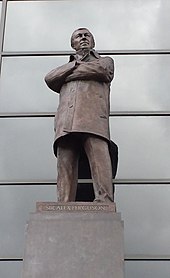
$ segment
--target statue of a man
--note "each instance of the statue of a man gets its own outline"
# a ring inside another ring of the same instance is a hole
[[[78,176],[78,163],[80,154],[83,149],[87,155],[90,167],[95,197],[94,202],[113,202],[112,170],[111,159],[109,149],[110,140],[109,127],[109,114],[110,84],[114,75],[114,63],[112,58],[108,57],[101,57],[94,49],[95,44],[93,36],[87,28],[79,28],[72,33],[71,40],[71,47],[76,50],[75,54],[70,56],[69,62],[53,70],[45,76],[45,80],[49,88],[60,94],[59,104],[55,118],[55,132],[54,151],[57,157],[57,167],[58,171],[57,184],[57,191],[58,201],[63,202],[75,201],[75,197],[76,193]]]

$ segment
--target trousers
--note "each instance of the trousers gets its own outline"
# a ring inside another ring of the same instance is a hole
[[[57,154],[57,169],[58,173],[57,182],[57,195],[58,201],[63,202],[68,202],[75,201],[78,179],[78,164],[81,148],[84,148],[86,154],[89,162],[93,184],[93,186],[95,197],[95,202],[113,202],[112,170],[110,156],[107,141],[97,136],[85,133],[72,133],[60,138],[58,143]]]

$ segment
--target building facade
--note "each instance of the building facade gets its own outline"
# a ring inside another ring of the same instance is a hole
[[[170,268],[170,223],[169,219],[170,203],[170,95],[170,38],[169,34],[170,18],[170,0],[126,0],[76,1],[70,0],[24,1],[1,0],[0,5],[0,109],[0,248],[0,278],[17,278],[21,276],[25,226],[31,211],[35,211],[35,201],[56,201],[56,161],[52,151],[54,114],[58,104],[58,95],[49,90],[44,83],[44,76],[52,69],[67,62],[72,50],[69,43],[72,32],[79,27],[87,27],[94,35],[96,42],[96,50],[103,56],[111,56],[115,62],[115,77],[112,83],[111,92],[111,106],[110,119],[111,139],[119,146],[119,159],[118,172],[115,180],[116,190],[115,201],[124,221],[125,233],[125,278],[169,278]]]

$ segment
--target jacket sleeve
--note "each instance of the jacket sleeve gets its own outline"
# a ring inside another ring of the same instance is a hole
[[[112,58],[108,57],[104,57],[104,58],[97,59],[93,61],[89,62],[82,62],[84,61],[77,62],[77,66],[72,73],[67,77],[65,81],[67,82],[75,80],[95,80],[101,82],[111,82],[114,76],[114,62]]]
[[[65,82],[66,77],[73,72],[73,71],[75,67],[75,61],[72,61],[57,68],[49,72],[45,77],[45,81],[48,87],[52,90],[58,93],[59,93],[62,86]]]

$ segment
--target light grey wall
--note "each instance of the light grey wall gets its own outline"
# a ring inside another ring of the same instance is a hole
[[[124,0],[86,1],[86,4],[81,0],[79,1],[66,1],[14,2],[10,2],[8,6],[6,34],[5,39],[5,50],[39,50],[71,50],[70,45],[68,43],[68,39],[74,30],[78,27],[88,27],[96,37],[96,49],[143,49],[168,48],[170,43],[170,38],[164,32],[168,32],[169,16],[170,9],[169,4],[169,0],[136,0]]]

